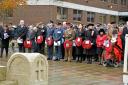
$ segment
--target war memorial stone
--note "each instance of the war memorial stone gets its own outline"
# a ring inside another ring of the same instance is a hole
[[[14,80],[18,82],[18,85],[48,85],[48,62],[45,56],[38,53],[16,53],[12,55],[9,60],[7,64],[7,80],[12,80],[12,81]]]

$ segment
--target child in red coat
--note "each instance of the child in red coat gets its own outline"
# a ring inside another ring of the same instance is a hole
[[[102,57],[103,49],[103,45],[104,41],[108,38],[107,37],[105,33],[104,29],[100,29],[99,32],[99,34],[96,39],[97,49],[99,60],[99,65],[103,64],[102,63]]]

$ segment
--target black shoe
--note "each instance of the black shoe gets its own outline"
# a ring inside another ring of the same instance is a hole
[[[56,59],[53,61],[60,61],[60,59]]]
[[[97,64],[100,65],[102,65],[102,63]]]
[[[64,60],[64,62],[67,62],[69,60]]]
[[[47,58],[47,60],[52,60],[49,58]]]
[[[79,61],[79,63],[82,63],[82,61]]]
[[[3,57],[1,56],[0,56],[1,59]]]
[[[92,62],[88,61],[87,64],[92,64]]]
[[[79,60],[76,60],[76,62],[79,62]]]

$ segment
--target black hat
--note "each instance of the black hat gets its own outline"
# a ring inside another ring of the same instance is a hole
[[[104,29],[100,29],[99,31],[99,35],[101,31],[102,32],[105,34],[105,30]]]
[[[62,25],[62,23],[58,22],[57,25]]]
[[[116,24],[116,22],[111,22],[111,24]]]
[[[54,21],[50,20],[49,23],[54,23]]]
[[[93,26],[95,25],[91,23],[87,25],[87,29],[89,26]]]

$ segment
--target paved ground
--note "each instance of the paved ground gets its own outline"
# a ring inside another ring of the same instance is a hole
[[[122,69],[120,66],[119,68],[109,67],[110,68],[106,67],[100,66],[96,64],[91,64],[91,65],[83,63],[69,62],[65,62],[61,61],[57,62],[53,61],[49,61],[49,85],[123,85],[122,82]],[[0,61],[0,65],[6,65],[6,61],[5,58],[3,62]]]
[[[122,68],[112,68],[114,67],[108,68],[94,64],[90,65],[83,63],[78,63],[74,62],[70,63],[66,62],[56,62],[50,61],[49,64],[50,64],[49,71],[49,85],[123,85],[122,82]]]

